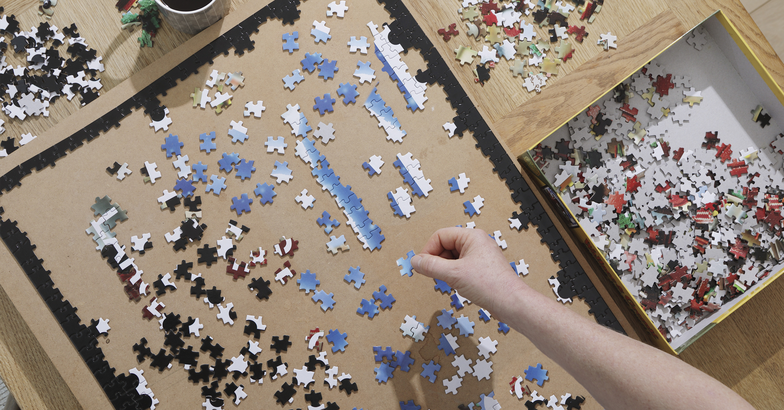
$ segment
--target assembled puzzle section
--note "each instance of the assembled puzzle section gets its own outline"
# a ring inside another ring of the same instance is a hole
[[[782,126],[784,93],[779,88],[770,89],[741,50],[730,35],[732,28],[721,13],[699,26],[527,153],[527,163],[541,173],[579,222],[582,234],[590,240],[603,257],[607,270],[638,303],[634,310],[642,314],[652,333],[663,335],[661,347],[680,351],[782,273],[784,266],[781,207],[784,158]]]
[[[146,89],[96,124],[91,125],[4,178],[4,223],[23,226],[35,239],[36,248],[16,237],[6,244],[16,255],[52,270],[40,292],[56,289],[79,310],[74,322],[62,325],[68,337],[79,320],[95,319],[95,332],[104,332],[104,321],[111,320],[111,344],[92,332],[84,336],[100,343],[108,364],[136,376],[137,385],[121,385],[131,399],[109,394],[117,408],[148,396],[156,406],[217,407],[242,404],[246,398],[271,406],[316,407],[385,407],[400,401],[430,408],[443,403],[484,406],[535,404],[544,399],[524,383],[507,396],[505,384],[515,385],[527,367],[540,363],[548,378],[542,393],[585,395],[582,387],[520,336],[447,286],[411,272],[410,258],[436,228],[459,225],[490,231],[522,279],[542,293],[552,294],[550,276],[569,284],[573,278],[586,278],[512,162],[401,3],[389,2],[388,13],[378,5],[349,5],[350,9],[325,20],[326,2],[311,2],[293,9],[284,1],[253,14],[253,22],[293,13],[298,19],[265,22],[256,37],[250,24],[243,30],[253,38],[275,38],[251,51],[240,47],[242,35],[231,31],[183,63],[191,73],[197,67],[203,75],[181,75],[179,86],[169,77],[154,81],[155,93]],[[619,326],[589,280],[561,287],[564,301],[578,293],[588,304],[575,303],[570,307],[609,326]],[[374,36],[374,30],[401,47],[381,44],[381,54],[352,51],[350,37]],[[208,86],[210,97],[218,93],[252,105],[194,106],[194,88]],[[356,57],[376,69],[375,83],[357,84],[353,71],[339,69]],[[358,101],[340,101],[323,114],[309,102],[340,87]],[[387,193],[409,191],[409,202],[417,211],[408,218],[395,214]],[[33,201],[42,192],[65,190],[84,193],[71,201]],[[362,164],[375,155],[393,163],[386,172],[369,175]],[[304,42],[312,21],[324,21],[331,38]],[[236,40],[243,57],[214,55],[227,39]],[[282,79],[298,66],[305,77],[292,91]],[[299,48],[290,53],[280,48],[292,31],[299,31]],[[423,70],[416,78],[406,77],[398,64],[385,70],[383,61],[403,61],[410,71]],[[133,172],[121,180],[105,169],[125,162]],[[104,370],[93,375],[107,391],[119,385]],[[80,400],[101,405],[106,398],[85,398],[85,387],[72,386]],[[319,64],[331,63],[332,79],[319,76]],[[386,139],[395,130],[407,131],[402,143]],[[281,81],[267,81],[258,76],[260,66]],[[31,172],[56,161],[58,171]],[[40,222],[41,213],[69,216]],[[378,356],[375,347],[387,346],[392,355]],[[340,84],[355,83],[357,96]],[[415,42],[424,54],[408,53]],[[479,212],[465,213],[466,200]],[[48,346],[55,359],[64,351]],[[194,62],[213,60],[207,69]],[[93,140],[76,150],[72,143]],[[452,132],[444,132],[443,123],[452,123]],[[146,233],[155,248],[145,248]],[[500,376],[503,389],[492,391]],[[267,56],[281,54],[273,65]],[[66,242],[82,250],[63,249]],[[84,359],[91,366],[96,354]]]

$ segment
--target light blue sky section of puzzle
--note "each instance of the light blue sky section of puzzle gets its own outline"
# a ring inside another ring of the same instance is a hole
[[[408,104],[407,104],[406,108],[410,109],[414,113],[419,107],[402,81],[398,77],[392,68],[388,63],[382,52],[380,47],[376,45],[375,48],[375,53],[377,57],[381,62],[383,66],[382,70],[388,73],[391,79],[396,82],[399,89],[404,95],[404,97]]]
[[[358,239],[363,243],[363,247],[372,250],[381,249],[381,243],[385,239],[379,227],[375,225],[369,217],[369,213],[362,204],[361,199],[352,192],[351,187],[340,183],[340,177],[329,167],[329,163],[315,146],[315,142],[307,137],[301,141],[310,153],[297,155],[312,168],[312,175],[316,176],[319,184],[332,195],[339,207],[342,208],[349,224],[357,235]]]
[[[401,128],[401,125],[399,121],[394,115],[394,113],[391,107],[387,106],[384,100],[377,91],[375,86],[365,101],[364,105],[378,120],[382,124],[385,122],[392,125],[397,128]],[[405,130],[402,135],[406,135]]]

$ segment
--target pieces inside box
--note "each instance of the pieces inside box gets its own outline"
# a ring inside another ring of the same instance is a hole
[[[529,152],[549,182],[558,191],[584,231],[674,350],[683,349],[717,318],[733,308],[782,270],[784,243],[781,239],[784,135],[779,124],[784,116],[783,106],[733,40],[716,15],[684,37]]]

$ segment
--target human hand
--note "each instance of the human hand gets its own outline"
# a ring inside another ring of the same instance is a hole
[[[412,258],[412,265],[417,272],[426,276],[444,281],[463,296],[497,316],[504,310],[500,309],[511,299],[511,295],[526,286],[517,276],[493,239],[486,233],[479,229],[455,228],[444,228],[435,232],[428,241],[421,252]]]

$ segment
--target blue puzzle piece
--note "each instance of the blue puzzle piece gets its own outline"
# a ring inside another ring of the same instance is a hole
[[[277,183],[280,184],[282,181],[288,183],[292,176],[292,170],[288,166],[287,160],[282,163],[276,160],[274,166],[274,168],[270,175],[271,177],[276,178]]]
[[[195,190],[192,181],[185,179],[178,179],[173,189],[175,191],[181,191],[183,197],[191,196]]]
[[[435,283],[435,287],[434,285],[435,290],[439,291],[442,293],[447,294],[451,294],[452,290],[452,288],[445,282],[438,279],[434,279]]]
[[[351,202],[353,196],[355,199],[355,194],[354,194],[350,185],[344,185],[340,184],[332,188],[331,194],[337,198],[338,206],[345,208],[347,204]]]
[[[386,286],[382,285],[379,289],[379,291],[373,292],[373,298],[377,301],[381,302],[379,307],[383,310],[390,309],[392,308],[392,304],[397,300],[390,294],[388,295],[386,294],[387,290]]]
[[[317,45],[320,42],[328,43],[327,42],[330,38],[331,40],[331,35],[326,32],[316,29],[311,29],[311,33],[314,37],[314,41]]]
[[[333,345],[332,349],[332,353],[339,351],[344,352],[346,347],[348,344],[346,341],[347,333],[340,333],[338,329],[334,329],[329,331],[328,335],[326,337],[327,341]]]
[[[475,322],[471,321],[468,317],[462,316],[456,319],[455,327],[459,330],[462,336],[469,336],[474,334],[474,330]]]
[[[391,347],[387,347],[383,349],[379,346],[374,346],[373,351],[375,354],[375,362],[382,362],[385,358],[391,361],[394,360],[394,353]]]
[[[208,178],[204,172],[209,167],[200,161],[192,166],[193,172],[193,182],[199,181],[204,182],[208,182]]]
[[[362,167],[366,170],[368,171],[368,175],[371,177],[379,173],[367,162],[363,162]],[[392,201],[396,203],[396,201],[394,201],[394,197],[391,197]],[[388,194],[388,198],[392,195]],[[398,210],[399,212],[399,207]]]
[[[401,258],[397,259],[397,265],[401,267],[400,272],[401,276],[405,276],[412,277],[413,275],[411,261],[411,259],[415,254],[413,250],[408,252],[405,258]]]
[[[318,96],[314,98],[315,104],[312,109],[319,111],[320,115],[324,115],[327,112],[333,112],[334,110],[333,105],[335,104],[336,100],[332,98],[330,94],[327,93],[323,95],[323,98]]]
[[[214,141],[216,137],[216,133],[213,131],[209,133],[201,133],[199,139],[203,142],[199,145],[200,150],[206,151],[209,154],[212,150],[216,150],[216,145]]]
[[[414,364],[415,360],[410,357],[410,351],[402,352],[398,350],[395,354],[395,359],[394,366],[399,368],[405,372],[409,372],[410,366]]]
[[[453,310],[448,310],[442,309],[441,312],[442,312],[437,318],[438,322],[438,326],[439,326],[445,330],[450,330],[457,321],[453,316]]]
[[[218,177],[217,175],[211,175],[210,179],[211,183],[206,186],[205,193],[212,191],[215,195],[219,195],[226,187],[225,182],[226,178],[222,177]]]
[[[307,164],[312,167],[318,167],[321,162],[326,160],[325,156],[320,154],[315,146],[315,139],[304,138],[297,142],[297,148],[295,155],[299,157]],[[324,95],[329,97],[329,94]]]
[[[248,194],[244,193],[239,197],[234,197],[232,200],[232,204],[230,207],[230,209],[235,211],[239,217],[243,213],[250,212],[250,206],[254,199],[248,197]]]
[[[367,54],[367,48],[371,45],[367,41],[367,37],[361,35],[359,40],[353,35],[350,40],[347,44],[349,46],[351,54],[361,50],[362,54]]]
[[[243,181],[251,178],[251,173],[257,169],[253,166],[254,162],[253,160],[249,161],[242,159],[236,166],[236,175]]]
[[[354,76],[360,78],[360,83],[363,83],[362,77],[368,76],[372,77],[370,79],[371,82],[375,77],[375,70],[370,67],[371,63],[370,61],[366,62],[362,62],[360,59],[357,64],[358,68],[354,71]]]
[[[334,74],[340,69],[336,65],[338,61],[334,60],[330,61],[329,59],[324,59],[318,66],[319,72],[318,76],[325,80],[329,79],[334,78]]]
[[[442,333],[440,339],[439,346],[438,344],[437,348],[445,352],[446,356],[454,355],[455,353],[454,349],[451,346],[448,340],[446,339],[445,334]]]
[[[333,309],[335,302],[333,298],[334,294],[332,293],[327,294],[325,291],[321,290],[315,293],[312,297],[313,302],[321,302],[321,309],[326,312],[329,309]]]
[[[340,83],[339,87],[337,90],[337,94],[343,98],[342,102],[346,105],[350,103],[356,103],[356,98],[360,95],[357,89],[357,85],[353,85],[349,83]]]
[[[390,206],[393,210],[395,215],[399,216],[400,217],[405,217],[405,215],[400,208],[398,203],[393,194],[393,192],[389,191],[391,192],[388,192],[387,196],[390,201]],[[402,270],[401,273],[402,275]]]
[[[480,308],[479,310],[479,314],[480,318],[483,322],[487,323],[491,318],[489,314],[490,313],[485,310]]]
[[[421,372],[421,376],[427,379],[432,383],[434,383],[436,379],[436,372],[440,371],[441,367],[440,364],[435,363],[432,359],[429,363],[422,363],[423,371]]]
[[[273,199],[277,194],[274,190],[274,186],[266,183],[262,184],[258,182],[256,188],[253,193],[258,197],[262,197],[259,199],[259,203],[263,205],[269,203],[273,203]]]
[[[316,279],[316,274],[306,270],[306,273],[300,273],[300,279],[297,280],[297,284],[299,285],[299,290],[305,290],[308,295],[312,290],[315,295],[316,287],[320,285],[320,281]]]
[[[325,226],[324,230],[326,234],[330,234],[334,228],[340,226],[340,222],[335,219],[331,219],[331,215],[327,211],[323,211],[321,218],[317,218],[317,222],[319,226]],[[364,276],[364,274],[361,275]]]
[[[315,166],[311,163],[312,170],[311,174],[315,177],[317,182],[322,185],[324,190],[329,190],[331,194],[331,189],[333,185],[339,184],[340,177],[335,175],[333,170],[329,168],[329,164],[330,163],[326,162],[320,167]]]
[[[400,410],[421,410],[421,406],[416,405],[413,400],[409,400],[408,402],[399,401],[400,406]]]
[[[452,177],[454,178],[449,179],[448,183],[450,184],[450,192],[460,191],[459,190],[459,186],[457,181],[456,178]]]
[[[499,322],[498,325],[498,331],[503,333],[506,334],[508,333],[510,329],[509,326],[502,322]]]
[[[291,75],[287,75],[282,79],[284,83],[284,88],[287,88],[291,90],[295,90],[297,84],[301,83],[305,79],[302,75],[299,69],[295,69]]]
[[[543,369],[541,363],[538,363],[536,367],[530,366],[524,371],[525,375],[525,379],[529,381],[536,381],[537,385],[541,387],[545,381],[549,379],[547,375],[547,370]]]
[[[374,369],[374,371],[376,374],[375,378],[377,382],[381,383],[382,382],[386,383],[389,379],[393,377],[393,373],[395,369],[387,363],[381,363],[379,367]]]
[[[356,289],[360,289],[360,288],[365,282],[364,278],[365,274],[360,271],[360,267],[358,265],[356,268],[352,267],[349,267],[349,274],[344,276],[344,280],[349,283],[353,282]]]
[[[313,129],[308,125],[308,121],[304,114],[305,113],[300,113],[299,124],[297,129],[293,129],[293,133],[297,136],[303,137],[303,138],[307,136],[307,133]]]
[[[177,155],[181,155],[181,149],[184,145],[184,143],[180,142],[177,135],[170,134],[169,136],[165,138],[165,143],[161,145],[161,149],[165,150],[167,158],[171,158],[173,156]]]
[[[379,313],[379,309],[371,299],[371,301],[365,300],[367,299],[362,299],[360,308],[357,309],[357,313],[363,316],[368,313],[368,318],[371,319]]]
[[[309,54],[311,53],[306,53],[304,58],[301,62],[303,69],[311,73],[316,70],[317,66],[322,63],[323,59],[321,53],[317,53]]]
[[[494,392],[490,392],[490,393],[486,395],[484,394],[480,394],[480,398],[477,405],[474,405],[475,409],[482,410],[494,410],[492,409],[486,408],[484,407],[485,397],[494,397]]]
[[[223,171],[229,173],[233,170],[233,166],[240,161],[239,154],[235,153],[229,154],[224,152],[221,160],[218,160],[219,168]]]
[[[232,137],[232,143],[240,142],[243,143],[250,137],[247,134],[243,133],[238,130],[234,129],[230,129],[229,131],[228,129],[228,136]]]
[[[465,201],[463,204],[465,208],[464,213],[468,214],[469,216],[470,217],[475,215],[479,213],[477,211],[474,207],[473,204],[469,201]]]
[[[457,294],[452,294],[451,297],[452,302],[449,304],[452,306],[456,309],[459,310],[463,308],[464,306],[458,297]]]
[[[288,51],[290,54],[299,49],[299,44],[295,42],[298,38],[298,31],[291,33],[284,33],[282,36],[282,40],[286,42],[282,46],[283,50]]]

